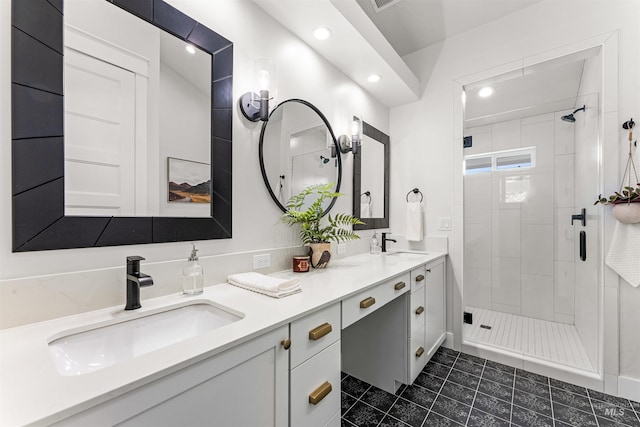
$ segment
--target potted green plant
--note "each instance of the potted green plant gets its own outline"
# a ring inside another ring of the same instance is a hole
[[[334,215],[328,214],[326,220],[322,220],[324,209],[324,202],[344,194],[332,191],[334,183],[311,185],[300,193],[291,197],[287,203],[285,214],[281,217],[281,221],[289,225],[299,224],[301,228],[299,233],[302,243],[310,247],[311,264],[315,268],[322,268],[326,267],[331,257],[330,246],[331,241],[337,243],[360,238],[352,229],[344,228],[357,224],[365,224],[359,219],[347,214],[339,213]],[[311,197],[315,197],[312,203],[305,207],[305,200]]]
[[[633,135],[632,131],[635,125],[632,118],[621,126],[628,131],[628,156],[626,166],[623,174],[619,191],[614,192],[614,194],[606,198],[600,194],[594,205],[598,204],[613,205],[612,213],[617,220],[625,224],[631,224],[640,223],[640,182],[634,160],[632,143],[633,139]],[[631,174],[635,177],[636,187],[632,186],[633,179]]]
[[[617,220],[625,224],[640,223],[640,183],[637,183],[635,188],[630,186],[625,186],[619,191],[614,192],[614,194],[606,198],[599,195],[598,200],[593,204],[613,205],[612,213]]]

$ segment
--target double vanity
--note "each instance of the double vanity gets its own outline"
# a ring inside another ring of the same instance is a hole
[[[142,308],[132,311],[114,307],[0,331],[3,350],[0,364],[3,392],[0,422],[10,425],[182,425],[187,420],[190,425],[339,426],[341,370],[393,393],[401,384],[411,383],[445,338],[445,252],[415,253],[396,252],[379,255],[364,254],[333,261],[329,268],[295,276],[302,279],[302,292],[278,300],[225,284],[207,287],[202,295],[191,297],[176,294],[142,301]],[[278,277],[291,277],[297,273],[282,272]]]

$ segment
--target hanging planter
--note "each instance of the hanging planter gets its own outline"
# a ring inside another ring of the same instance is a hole
[[[607,198],[599,195],[597,201],[593,204],[613,205],[612,213],[617,220],[625,224],[631,224],[640,223],[640,180],[638,176],[632,153],[632,137],[632,130],[635,125],[634,119],[631,119],[623,124],[623,128],[629,130],[629,149],[627,162],[620,187],[620,190]],[[632,181],[632,172],[636,180]],[[635,182],[635,187],[632,183]]]

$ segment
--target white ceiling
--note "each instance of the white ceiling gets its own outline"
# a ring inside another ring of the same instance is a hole
[[[256,4],[318,52],[385,105],[390,108],[419,100],[421,96],[420,82],[403,60],[402,56],[470,29],[479,26],[526,7],[541,0],[402,0],[376,14],[370,0],[253,0]],[[313,31],[320,26],[329,27],[333,34],[329,40],[319,41],[313,37]],[[383,79],[377,84],[368,83],[367,77],[373,73],[379,74]]]
[[[574,109],[579,90],[585,61],[584,58],[579,57],[572,62],[556,64],[548,63],[541,66],[530,67],[469,85],[465,87],[466,100],[465,105],[465,128],[484,125],[557,111],[570,110]],[[486,86],[492,87],[495,92],[490,97],[482,98],[478,96],[479,90]]]
[[[360,6],[393,47],[399,55],[403,56],[439,42],[451,37],[529,6],[541,0],[400,0],[377,12],[374,7],[372,0],[356,0]]]

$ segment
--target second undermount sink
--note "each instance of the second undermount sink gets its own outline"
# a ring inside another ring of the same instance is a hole
[[[175,305],[139,317],[117,320],[113,323],[90,326],[79,332],[60,333],[49,342],[49,348],[58,372],[62,375],[69,376],[85,374],[137,357],[141,355],[202,334],[242,319],[244,315],[223,307],[203,301],[194,301],[187,305]]]

